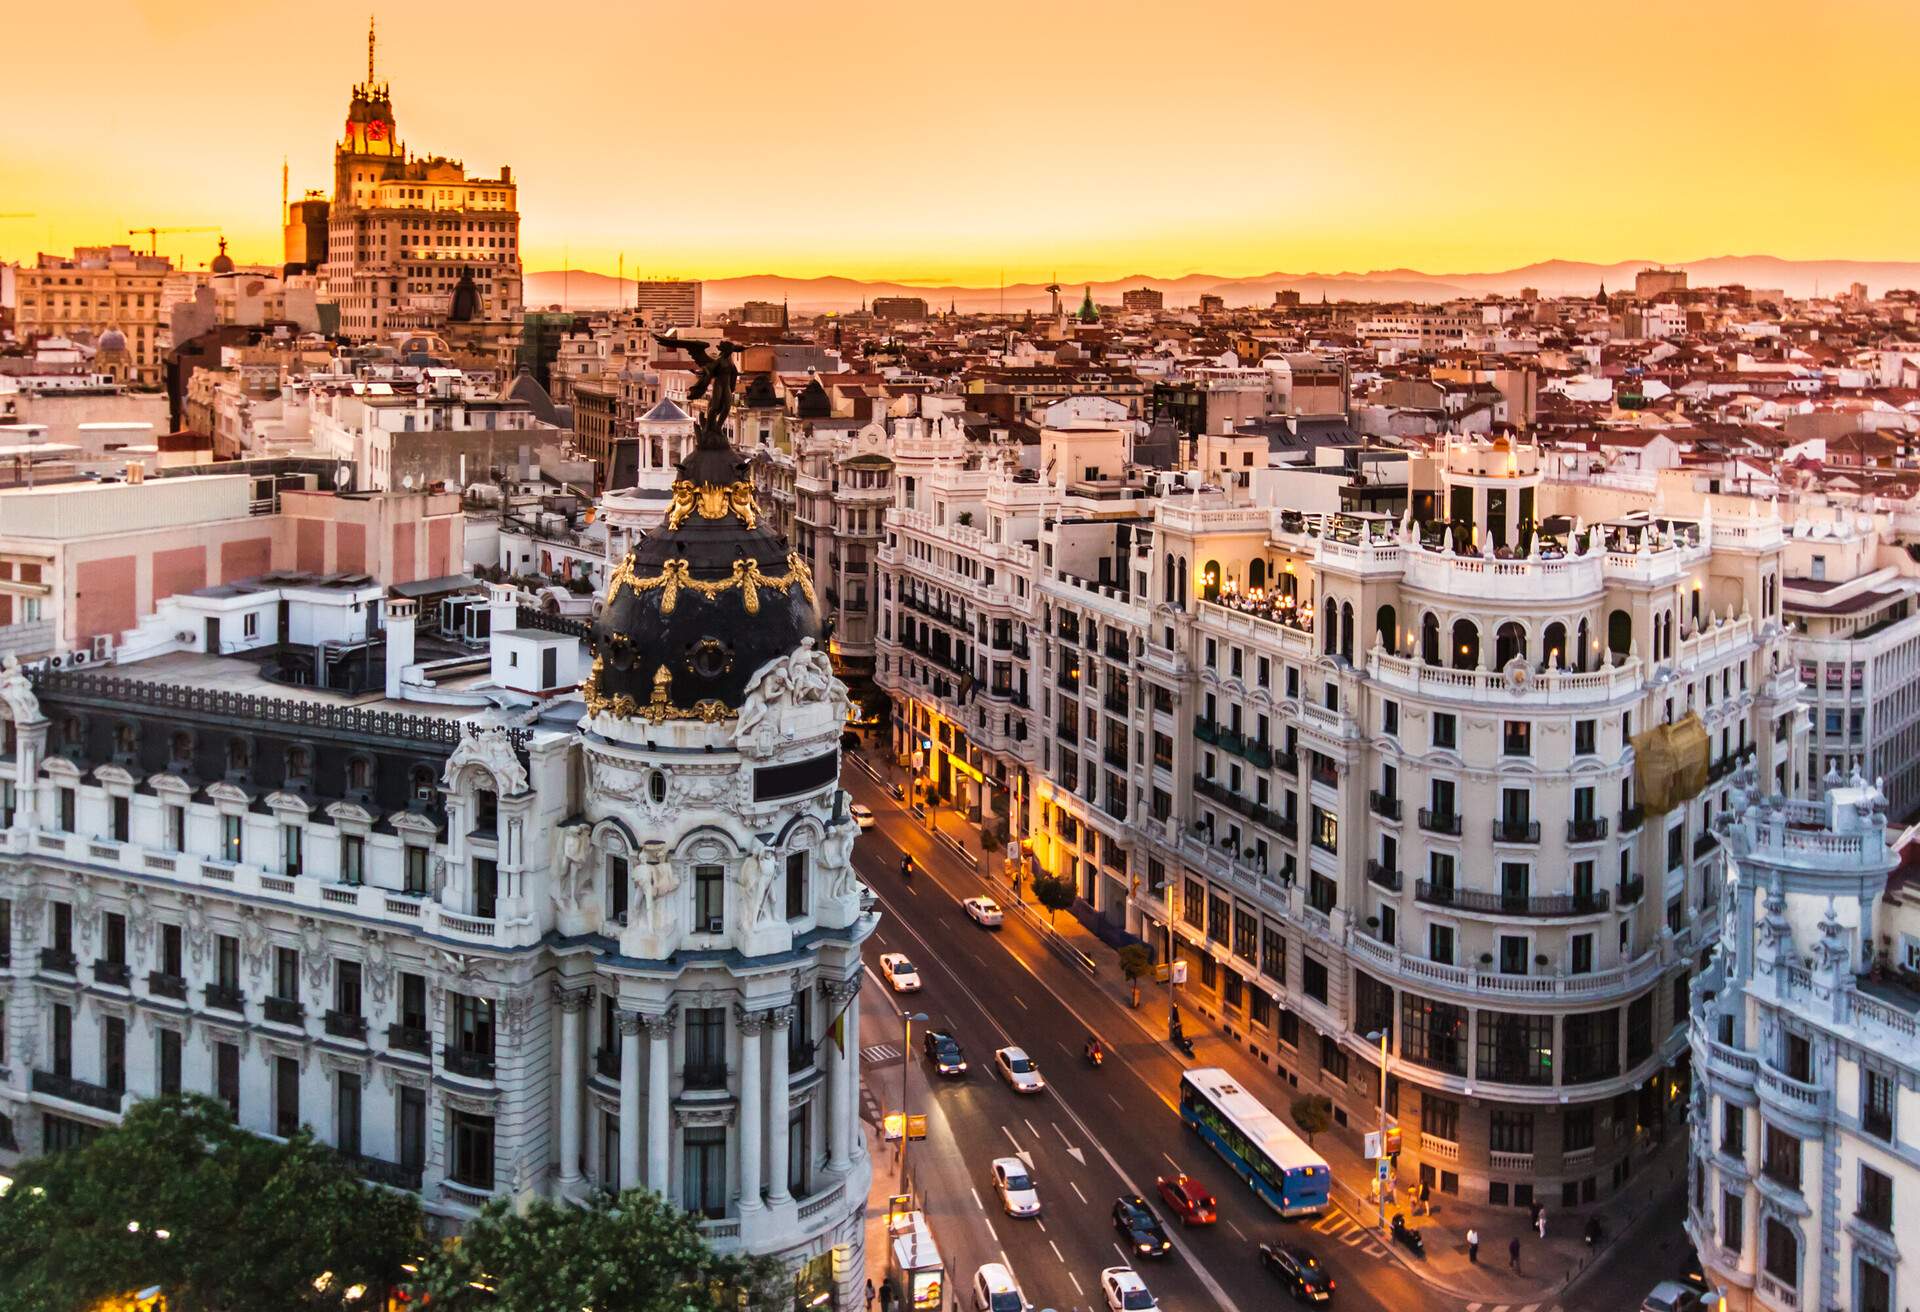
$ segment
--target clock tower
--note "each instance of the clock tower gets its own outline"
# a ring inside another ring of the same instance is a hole
[[[371,19],[369,26],[367,79],[354,87],[342,137],[336,148],[336,170],[335,205],[371,206],[378,182],[392,175],[393,166],[403,161],[406,154],[397,134],[388,84],[375,79],[375,29]]]

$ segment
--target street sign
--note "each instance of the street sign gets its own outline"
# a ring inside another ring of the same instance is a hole
[[[1163,963],[1154,967],[1153,977],[1156,982],[1166,982],[1169,977],[1169,968],[1167,964]]]
[[[1384,1158],[1380,1158],[1378,1165],[1378,1178],[1381,1182],[1385,1182],[1389,1177],[1389,1162]]]
[[[1364,1133],[1364,1156],[1370,1160],[1381,1158],[1382,1136],[1378,1131]]]
[[[1176,985],[1183,985],[1187,983],[1188,975],[1188,963],[1183,960],[1177,960],[1171,963],[1171,974],[1172,982]]]
[[[907,1119],[907,1131],[909,1139],[920,1140],[925,1138],[927,1133],[927,1117],[923,1114],[910,1114]]]

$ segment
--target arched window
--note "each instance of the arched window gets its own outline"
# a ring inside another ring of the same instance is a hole
[[[1440,666],[1444,663],[1440,646],[1441,638],[1439,625],[1436,616],[1429,612],[1424,615],[1421,624],[1421,657],[1423,662],[1431,666]]]
[[[347,785],[349,790],[355,792],[364,792],[370,790],[372,777],[372,763],[371,758],[361,755],[350,758],[347,768]]]
[[[1480,668],[1480,639],[1477,627],[1472,621],[1464,618],[1455,621],[1452,630],[1451,664],[1454,669],[1470,670]]]
[[[1556,621],[1549,624],[1544,631],[1543,646],[1543,663],[1549,669],[1557,665],[1564,668],[1571,664],[1566,647],[1566,628],[1563,622]]]
[[[1380,645],[1390,653],[1398,654],[1398,644],[1397,619],[1395,609],[1388,604],[1379,607],[1376,613],[1376,632]]]
[[[1175,599],[1175,559],[1169,551],[1165,556],[1165,575],[1163,585],[1163,600],[1171,605]]]
[[[227,743],[227,768],[230,773],[244,772],[250,768],[251,758],[251,746],[244,738],[232,738]]]
[[[1354,624],[1354,611],[1351,603],[1342,603],[1341,608],[1340,639],[1340,654],[1350,662],[1353,658]]]
[[[1589,668],[1588,664],[1591,640],[1588,622],[1583,618],[1578,624],[1576,631],[1576,645],[1572,654],[1571,667],[1577,671],[1584,671]]]
[[[1495,668],[1503,668],[1512,660],[1525,657],[1527,653],[1527,640],[1525,628],[1516,621],[1509,621],[1500,625],[1496,632],[1496,647]]]
[[[1218,560],[1210,560],[1203,566],[1201,599],[1211,601],[1219,597],[1222,580],[1222,572]]]
[[[286,759],[286,773],[289,781],[302,781],[310,778],[312,767],[312,754],[310,749],[302,745],[295,745],[288,748]]]
[[[1617,656],[1625,657],[1632,644],[1632,624],[1630,614],[1625,609],[1615,609],[1609,614],[1607,633],[1607,642],[1609,650]]]
[[[1247,586],[1249,590],[1261,590],[1265,588],[1266,582],[1266,565],[1263,559],[1255,558],[1247,564]]]
[[[1323,654],[1334,655],[1338,648],[1339,606],[1329,598],[1324,603],[1321,613]]]
[[[1178,559],[1178,567],[1176,572],[1177,586],[1177,598],[1176,603],[1182,610],[1186,608],[1189,592],[1189,579],[1187,558],[1181,555]]]

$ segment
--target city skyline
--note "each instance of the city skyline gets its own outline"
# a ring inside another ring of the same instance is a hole
[[[402,140],[458,154],[476,171],[512,164],[523,191],[525,268],[715,278],[767,273],[961,284],[1275,271],[1497,270],[1543,260],[1694,259],[1723,254],[1890,261],[1920,257],[1901,217],[1920,196],[1893,82],[1870,76],[1876,55],[1920,34],[1920,13],[1869,1],[1848,6],[1858,21],[1796,26],[1787,5],[1698,5],[1678,19],[1641,5],[1613,6],[1605,22],[1453,25],[1412,5],[1391,6],[1358,42],[1337,15],[1245,12],[1208,31],[1153,29],[1141,9],[988,11],[969,25],[853,8],[826,25],[755,3],[732,7],[724,41],[694,34],[681,11],[659,6],[607,16],[592,43],[557,27],[508,30],[486,18],[452,32],[398,11],[380,13],[379,77],[391,83]],[[288,42],[283,18],[228,4],[147,5],[128,0],[90,32],[89,69],[149,83],[134,116],[113,96],[75,96],[77,62],[57,56],[22,66],[6,213],[33,216],[0,221],[0,257],[118,241],[144,227],[219,227],[239,262],[278,263],[280,162],[285,158],[292,197],[321,186],[349,86],[364,74],[365,19],[345,13],[301,40],[299,64],[273,57]],[[209,233],[162,237],[160,250],[195,268],[212,258]],[[58,20],[33,13],[17,18],[24,42],[59,41]],[[1765,110],[1789,68],[1798,113]],[[212,42],[246,53],[189,77]]]

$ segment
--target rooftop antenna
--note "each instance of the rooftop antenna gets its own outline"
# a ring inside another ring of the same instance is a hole
[[[375,15],[370,13],[369,19],[367,84],[370,92],[373,86],[375,77],[375,50],[376,38]]]
[[[286,222],[288,215],[289,200],[288,189],[289,183],[288,158],[283,154],[282,185],[282,221]]]

